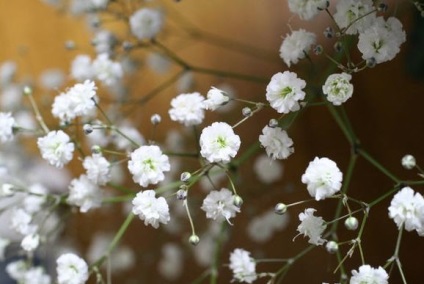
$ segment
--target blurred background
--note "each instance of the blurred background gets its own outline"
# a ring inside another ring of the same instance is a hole
[[[227,266],[230,252],[238,247],[251,251],[254,258],[289,258],[300,252],[306,245],[307,240],[300,237],[293,241],[298,223],[297,215],[305,209],[297,205],[284,216],[277,216],[278,229],[269,236],[257,236],[262,229],[258,224],[252,225],[256,217],[271,211],[276,203],[283,202],[287,204],[308,198],[304,185],[299,180],[309,162],[315,157],[328,157],[337,162],[342,172],[346,170],[351,148],[326,107],[305,110],[287,132],[294,141],[295,153],[286,160],[276,162],[281,166],[279,179],[270,183],[263,183],[252,165],[265,153],[261,148],[239,168],[238,193],[245,199],[242,211],[234,220],[234,225],[215,226],[199,208],[207,190],[200,186],[193,196],[191,209],[201,241],[196,248],[186,242],[191,233],[188,221],[180,203],[170,205],[176,221],[167,228],[154,229],[135,219],[123,239],[121,256],[116,256],[114,283],[190,283],[207,270],[214,253],[209,239],[223,229],[218,283],[230,283],[231,273]],[[289,13],[285,0],[258,1],[254,0],[184,0],[180,1],[127,1],[129,8],[145,5],[162,8],[166,18],[164,31],[157,39],[191,66],[199,67],[198,71],[188,74],[193,77],[189,86],[180,78],[134,109],[132,103],[125,107],[128,119],[134,122],[146,139],[154,139],[170,148],[190,148],[193,144],[183,126],[171,121],[168,115],[170,100],[183,91],[197,91],[205,95],[211,86],[225,88],[236,97],[247,100],[265,101],[265,88],[272,75],[289,69],[277,55],[283,38],[292,29],[304,28],[316,32],[320,43],[329,51],[333,48],[334,40],[325,39],[321,33],[330,23],[326,14],[322,13],[311,22],[303,22]],[[399,160],[406,154],[413,154],[422,163],[424,138],[422,109],[424,89],[424,35],[423,22],[413,6],[403,1],[401,5],[393,1],[389,3],[388,15],[395,12],[404,25],[408,40],[401,48],[401,52],[394,60],[353,75],[355,89],[353,97],[345,104],[346,111],[363,148],[388,169],[402,179],[419,179],[416,172],[403,169]],[[9,61],[16,62],[18,81],[33,85],[35,95],[42,104],[72,85],[69,79],[57,90],[46,91],[39,87],[42,74],[48,70],[58,69],[68,76],[72,60],[79,54],[95,55],[94,36],[102,30],[112,31],[116,37],[119,53],[125,55],[122,40],[128,36],[128,27],[112,15],[106,14],[99,18],[73,14],[39,1],[16,0],[12,1],[0,0],[0,64]],[[76,212],[67,218],[67,222],[55,246],[71,247],[87,258],[103,250],[102,246],[119,228],[124,219],[127,205],[117,203],[84,215]],[[373,266],[382,266],[393,253],[397,236],[397,227],[388,217],[387,207],[391,203],[389,198],[371,211],[362,242],[367,263]],[[131,52],[133,72],[126,79],[127,91],[132,99],[142,98],[181,72],[181,68],[171,62],[166,72],[149,69],[149,57],[153,50],[140,48]],[[296,263],[288,273],[284,283],[317,283],[338,281],[339,274],[332,274],[338,261],[322,247],[318,247]],[[371,201],[394,187],[393,182],[360,157],[349,190],[352,197],[366,201]],[[424,253],[424,241],[414,232],[406,232],[402,243],[400,257],[409,283],[420,283]],[[257,141],[262,129],[276,113],[267,109],[240,126],[236,131],[242,138],[241,154]],[[242,118],[241,109],[246,105],[234,103],[221,113],[207,113],[205,125],[218,120],[234,123]],[[335,200],[311,204],[325,220],[330,219],[336,206]],[[189,159],[174,159],[178,167],[173,178],[177,180],[181,172],[195,170],[197,164]],[[258,82],[237,79],[213,73],[206,70],[216,70],[247,75],[266,79]],[[161,114],[163,122],[153,135],[149,117],[155,113]],[[304,60],[290,69],[300,74],[310,72],[310,62]],[[257,272],[275,272],[281,265],[261,263],[257,265]],[[313,55],[312,60],[318,67],[312,72],[320,72],[330,63],[323,58]],[[348,272],[361,264],[356,252],[345,264]],[[340,239],[354,238],[355,233],[340,228]],[[168,138],[171,128],[183,133],[181,140]],[[395,268],[390,275],[391,283],[401,283]],[[81,173],[80,163],[71,164],[71,173]],[[51,119],[50,108],[46,102],[42,114]],[[141,190],[129,180],[122,182],[135,191]],[[111,90],[100,89],[101,96]],[[330,10],[334,8],[335,1],[330,1]],[[266,283],[263,278],[256,283]],[[415,191],[424,192],[418,186]],[[197,283],[209,283],[206,279]]]

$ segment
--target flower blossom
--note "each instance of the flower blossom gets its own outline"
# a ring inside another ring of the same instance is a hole
[[[239,136],[235,134],[232,127],[226,123],[222,122],[215,122],[209,126],[204,128],[200,136],[200,145],[201,149],[200,154],[211,163],[215,162],[219,162],[228,163],[232,157],[233,159],[238,152],[241,142]]]
[[[289,71],[286,71],[282,73],[280,72],[273,75],[270,82],[266,88],[266,98],[272,107],[279,113],[288,113],[292,111],[296,111],[300,109],[299,101],[304,99],[305,95],[303,89],[306,85],[305,81],[297,77],[297,74]]]
[[[111,173],[110,162],[100,154],[93,154],[92,156],[88,156],[84,158],[83,165],[84,169],[85,169],[87,174],[87,178],[92,182],[98,185],[105,185],[111,178]]]
[[[311,47],[316,41],[316,36],[314,33],[305,31],[304,29],[299,29],[301,30],[294,31],[290,34],[285,37],[280,48],[280,56],[289,67],[290,67],[292,63],[296,64],[301,59],[305,58],[305,56],[309,51]]]
[[[400,191],[395,194],[392,200],[388,209],[389,211],[389,216],[396,224],[399,230],[403,226],[406,231],[410,231],[415,230],[421,231],[423,229],[423,225],[421,221],[421,213],[424,208],[424,198],[420,193],[416,192],[410,187],[403,187]]]
[[[214,111],[215,110],[221,106],[225,105],[229,100],[229,98],[227,94],[218,88],[213,87],[208,91],[207,95],[207,99],[203,102],[203,106],[206,110],[210,110]]]
[[[253,283],[257,279],[256,268],[256,264],[253,258],[250,257],[250,252],[246,251],[247,250],[236,248],[230,255],[230,263],[229,267],[232,271],[234,280],[240,282]]]
[[[0,112],[0,142],[5,143],[3,142],[11,141],[13,138],[13,128],[15,125],[15,120],[12,116],[11,113],[8,113]]]
[[[142,186],[145,187],[151,184],[156,184],[161,181],[165,179],[164,172],[170,171],[170,165],[168,156],[164,155],[159,147],[154,145],[149,146],[142,146],[137,149],[131,153],[129,162],[128,163],[128,168],[131,173],[133,177],[134,182],[138,183]]]
[[[337,166],[335,162],[327,158],[321,158],[315,157],[315,159],[310,162],[306,170],[301,179],[302,183],[306,184],[309,194],[313,197],[318,201],[326,198],[331,196],[340,190],[342,185],[342,173]]]
[[[155,37],[157,33],[161,30],[163,22],[161,13],[157,10],[149,8],[142,8],[131,15],[129,22],[131,30],[134,36],[141,40],[148,39]]]
[[[314,216],[315,209],[311,208],[307,208],[305,211],[299,214],[299,219],[301,222],[298,227],[297,230],[299,233],[309,237],[309,243],[316,245],[320,245],[325,244],[326,240],[321,238],[322,235],[326,227],[325,221],[320,217]]]
[[[226,188],[222,188],[222,189],[218,191],[214,190],[209,193],[203,201],[201,209],[206,212],[206,217],[214,220],[225,219],[230,223],[229,218],[235,217],[236,213],[240,212],[240,210],[234,203],[234,197],[231,191]]]
[[[332,74],[328,76],[325,83],[322,88],[323,92],[327,97],[328,102],[329,101],[334,105],[340,105],[348,100],[352,96],[353,92],[353,84],[349,83],[352,77],[352,75],[345,73],[336,74]]]
[[[66,201],[68,204],[73,205],[80,207],[80,212],[85,213],[91,209],[100,207],[102,200],[102,193],[96,184],[89,180],[86,175],[81,175],[80,177],[72,180],[69,186],[69,195]]]
[[[262,131],[263,134],[259,136],[259,140],[261,144],[265,148],[267,155],[273,159],[273,160],[278,159],[285,159],[289,157],[294,151],[293,146],[292,148],[293,143],[292,139],[288,136],[286,131],[279,127],[273,127],[265,126]]]
[[[179,122],[187,126],[198,125],[203,121],[204,117],[204,112],[203,105],[204,97],[197,92],[193,93],[181,94],[179,95],[171,101],[171,107],[172,107],[169,111],[169,113],[171,120]]]
[[[74,144],[70,141],[70,137],[66,133],[61,130],[56,131],[50,131],[46,136],[38,138],[37,143],[39,149],[41,153],[43,159],[47,160],[50,164],[58,168],[62,168],[66,164],[72,160],[74,148]]]
[[[159,223],[166,224],[170,221],[169,207],[164,197],[155,198],[155,194],[156,194],[154,190],[146,190],[138,193],[132,201],[133,208],[132,209],[133,214],[138,215],[141,220],[144,220],[144,223],[146,226],[150,224],[155,228],[159,228]]]
[[[303,20],[310,20],[318,14],[319,12],[327,7],[328,0],[288,0],[288,3],[289,9],[292,13],[296,14]]]
[[[376,13],[371,11],[374,9],[372,0],[340,0],[337,4],[335,13],[333,16],[337,24],[340,29],[346,29],[345,33],[352,35],[362,32],[371,25],[374,21],[376,17]]]
[[[71,77],[80,82],[93,79],[94,75],[94,73],[92,67],[92,62],[90,56],[84,54],[80,54],[75,57],[71,64]]]
[[[123,76],[123,68],[119,62],[112,61],[107,53],[99,54],[92,64],[93,73],[97,80],[101,81],[105,86],[111,86],[115,84],[120,81]]]
[[[349,283],[352,284],[372,283],[373,284],[388,284],[388,279],[389,277],[386,271],[380,266],[377,269],[372,267],[369,265],[363,265],[359,267],[358,271],[354,270],[352,270],[352,276]]]
[[[89,276],[87,263],[83,259],[76,255],[72,253],[62,254],[56,261],[57,265],[56,267],[57,275],[57,280],[58,284],[83,284],[87,281]]]

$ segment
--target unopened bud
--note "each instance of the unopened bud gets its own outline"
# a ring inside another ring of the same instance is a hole
[[[243,116],[248,117],[252,115],[252,110],[248,107],[244,107],[242,110],[242,112]]]
[[[372,58],[367,59],[366,62],[367,67],[371,68],[375,67],[377,63],[375,58],[372,57]]]
[[[333,38],[334,36],[334,32],[332,28],[331,27],[327,27],[324,31],[324,33],[323,31],[325,37],[328,38]]]
[[[178,200],[185,200],[187,197],[187,190],[183,189],[179,189],[176,194]]]
[[[91,152],[94,154],[100,154],[102,150],[101,151],[101,147],[97,145],[93,145],[91,148]]]
[[[93,132],[93,128],[91,124],[84,124],[83,126],[83,130],[86,135],[91,134]]]
[[[199,242],[200,240],[198,236],[194,234],[190,236],[189,240],[190,244],[193,244],[191,245],[196,246]]]
[[[243,199],[238,195],[235,195],[233,200],[233,204],[237,207],[239,208],[241,207],[243,203]]]
[[[322,45],[316,45],[315,47],[314,45],[313,51],[315,55],[319,55],[322,54],[323,50],[323,49]]]
[[[287,209],[287,205],[286,205],[283,203],[279,203],[275,205],[274,212],[279,215],[282,215],[286,213]]]
[[[24,95],[31,95],[32,93],[32,88],[28,86],[24,86],[23,91]]]
[[[180,180],[183,182],[188,182],[191,177],[191,174],[188,172],[183,172],[180,177]]]
[[[346,219],[344,225],[345,223],[345,227],[349,230],[353,230],[352,231],[357,229],[358,227],[359,222],[358,221],[356,217],[351,216]]]
[[[151,123],[154,125],[156,125],[160,123],[161,121],[161,116],[158,114],[153,114],[151,117]]]
[[[416,165],[416,160],[414,156],[407,154],[409,155],[406,155],[402,158],[401,163],[404,168],[409,170],[414,168]]]
[[[275,119],[270,119],[269,123],[268,124],[269,127],[274,128],[278,126],[278,121]]]
[[[333,254],[337,252],[338,250],[338,244],[334,241],[328,241],[326,245],[326,249],[328,253]]]

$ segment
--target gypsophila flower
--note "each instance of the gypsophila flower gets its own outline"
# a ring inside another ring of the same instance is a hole
[[[132,209],[133,214],[138,215],[141,220],[144,220],[144,223],[146,226],[150,224],[155,228],[159,228],[159,223],[166,224],[170,221],[169,207],[164,197],[160,197],[156,198],[155,195],[156,194],[154,190],[146,190],[138,193],[132,201],[133,208]]]
[[[135,143],[139,145],[144,144],[145,140],[141,133],[129,122],[125,120],[122,124],[121,122],[117,128],[118,130],[119,128],[119,133],[116,133],[113,137],[113,142],[116,146],[118,149],[125,150],[129,150],[134,144]],[[92,136],[91,134],[89,137]]]
[[[199,142],[201,147],[200,154],[211,163],[216,162],[220,162],[227,163],[236,155],[241,143],[239,136],[235,134],[231,126],[224,122],[215,122],[209,126],[204,128],[201,133]]]
[[[322,10],[326,8],[328,3],[327,4],[328,0],[288,0],[288,2],[289,10],[293,13],[297,14],[302,20],[310,20]]]
[[[57,280],[58,284],[83,284],[87,281],[89,276],[87,263],[83,259],[76,255],[72,253],[62,254],[56,261],[57,265],[56,267],[57,275]]]
[[[27,263],[23,260],[16,260],[18,261],[14,261],[7,264],[6,269],[5,269],[9,277],[15,280],[16,282],[23,281],[24,279],[25,274],[28,269],[28,267]]]
[[[39,80],[42,87],[48,90],[54,90],[60,88],[63,84],[65,80],[65,76],[64,72],[60,69],[47,69],[41,74]]]
[[[206,212],[206,217],[215,220],[226,219],[231,225],[230,218],[235,217],[236,213],[240,212],[240,208],[234,205],[234,196],[231,191],[226,188],[222,188],[218,191],[214,190],[209,193],[203,201],[201,209]]]
[[[314,33],[306,31],[303,29],[299,29],[301,30],[294,31],[290,34],[287,34],[283,41],[279,51],[280,52],[280,56],[290,68],[291,63],[297,64],[299,60],[304,58],[309,51],[311,47],[316,41],[316,36]]]
[[[217,88],[213,87],[211,87],[207,94],[207,99],[203,102],[203,106],[206,110],[210,110],[213,111],[220,107],[221,106],[225,105],[229,100],[229,99],[228,95],[221,90]]]
[[[39,245],[40,241],[40,236],[37,234],[29,234],[24,237],[21,242],[21,246],[25,251],[30,252],[34,251]]]
[[[260,243],[264,243],[270,240],[275,232],[282,230],[287,227],[289,220],[289,214],[285,214],[281,216],[276,214],[273,209],[272,209],[254,217],[249,223],[247,227],[247,232],[249,237],[254,241]]]
[[[37,266],[39,267],[32,267],[30,268],[24,273],[22,281],[23,284],[49,284],[51,283],[51,279],[49,275],[47,274],[46,273],[43,267]]]
[[[256,268],[256,264],[253,258],[250,257],[250,252],[246,251],[247,250],[236,248],[230,255],[230,263],[229,267],[233,273],[233,279],[239,282],[253,283],[257,279]]]
[[[349,83],[352,77],[350,74],[344,73],[338,73],[329,75],[325,83],[322,88],[323,92],[329,102],[330,101],[333,105],[340,105],[348,100],[352,96],[353,92],[353,84]]]
[[[342,183],[342,179],[343,175],[337,166],[335,162],[327,158],[321,158],[315,157],[315,159],[310,162],[306,170],[301,179],[302,183],[306,184],[309,194],[317,200],[317,201],[322,200],[333,195],[341,189]]]
[[[77,55],[72,62],[71,67],[71,77],[80,82],[82,82],[86,80],[90,80],[94,77],[94,73],[92,68],[92,64],[90,56],[82,54],[83,55]]]
[[[83,162],[83,166],[86,171],[87,177],[90,181],[98,185],[104,185],[111,180],[111,166],[108,160],[100,154],[92,154],[94,155],[85,157]]]
[[[95,85],[92,81],[87,80],[83,83],[76,84],[65,93],[61,93],[61,94],[55,97],[52,107],[52,114],[61,120],[61,122],[67,123],[74,119],[75,117],[80,116],[84,116],[91,115],[96,109],[95,104],[97,87]]]
[[[408,231],[417,230],[421,230],[422,226],[420,219],[421,210],[424,208],[424,199],[422,195],[417,192],[415,193],[413,189],[409,187],[404,187],[398,192],[394,196],[392,200],[388,209],[389,211],[389,217],[393,219],[399,229],[403,227]]]
[[[273,75],[270,82],[266,88],[266,99],[275,110],[279,113],[288,113],[292,111],[296,111],[300,109],[299,101],[304,99],[305,94],[302,90],[307,85],[305,81],[297,77],[297,74],[289,71],[282,72],[284,73],[279,72],[279,73]]]
[[[301,222],[297,229],[297,231],[305,236],[309,237],[309,243],[316,245],[320,245],[325,244],[326,240],[321,238],[323,233],[326,228],[325,221],[320,217],[314,216],[315,209],[311,208],[307,208],[304,212],[299,214],[299,219]]]
[[[148,186],[150,184],[156,184],[161,181],[165,179],[164,172],[170,171],[170,165],[168,156],[164,155],[159,147],[155,145],[149,146],[142,146],[137,149],[131,153],[129,162],[128,163],[128,168],[133,176],[133,180],[137,183],[144,187]]]
[[[359,267],[358,271],[354,270],[352,270],[352,276],[349,283],[352,284],[388,284],[388,279],[389,277],[386,271],[380,266],[377,269],[372,267],[369,265],[363,265]]]
[[[85,213],[91,209],[97,208],[101,206],[102,198],[102,192],[97,185],[90,181],[86,175],[82,175],[78,178],[74,178],[71,182],[69,186],[69,195],[66,201],[68,204],[80,207],[80,212]]]
[[[30,186],[29,186],[28,190],[28,194],[24,198],[22,201],[23,207],[25,211],[31,214],[38,212],[46,201],[46,198],[48,193],[48,189],[42,185],[37,183]]]
[[[371,25],[375,21],[376,16],[375,12],[370,13],[373,9],[373,4],[372,0],[340,0],[337,4],[336,8],[336,12],[333,16],[336,22],[340,29],[346,29],[345,33],[353,35],[363,31]]]
[[[11,229],[15,230],[17,232],[22,235],[27,235],[31,234],[35,232],[37,228],[37,226],[33,224],[31,224],[32,220],[32,215],[27,212],[23,209],[19,208],[14,208],[11,215],[10,224]]]
[[[183,257],[183,252],[181,248],[177,245],[172,243],[166,243],[162,248],[162,255],[161,259],[158,264],[158,269],[162,276],[164,276],[167,280],[172,281],[176,281],[183,271],[183,262],[180,261]]]
[[[163,21],[161,13],[157,10],[149,8],[142,8],[131,15],[129,20],[131,31],[138,39],[142,40],[146,39],[150,39],[156,36],[156,34],[160,31],[162,27]]]
[[[179,122],[187,126],[198,125],[203,121],[204,117],[204,112],[203,105],[204,97],[200,95],[197,91],[193,93],[181,94],[179,95],[171,101],[171,108],[169,111],[169,113],[171,120]]]
[[[270,159],[267,155],[263,154],[258,157],[255,161],[254,166],[255,173],[256,173],[260,181],[266,184],[270,184],[280,179],[282,176],[284,168],[280,162]]]
[[[100,81],[107,86],[111,86],[118,83],[122,79],[123,75],[123,69],[120,63],[113,61],[109,59],[109,55],[106,53],[101,53],[97,57],[93,62],[92,67],[95,78]]]
[[[0,112],[0,142],[5,143],[3,142],[11,141],[13,138],[13,126],[15,126],[15,120],[12,116],[11,113],[8,113]]]
[[[70,161],[72,160],[74,148],[74,144],[70,140],[69,136],[61,130],[56,131],[50,131],[46,136],[38,138],[37,143],[39,149],[41,153],[43,159],[47,160],[50,164],[58,168],[61,168]]]
[[[358,48],[362,54],[362,58],[366,60],[374,60],[377,64],[392,60],[400,51],[400,45],[407,39],[401,23],[397,18],[390,17],[386,22],[383,17],[378,17],[374,24],[359,34]]]
[[[262,131],[263,134],[258,137],[262,147],[265,147],[266,152],[268,156],[272,158],[273,160],[278,159],[286,159],[294,152],[293,143],[292,139],[288,136],[286,131],[279,127],[272,128],[268,126],[265,126]]]

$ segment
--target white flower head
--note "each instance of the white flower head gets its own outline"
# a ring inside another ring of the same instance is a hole
[[[158,228],[160,223],[167,224],[170,220],[169,207],[164,197],[160,197],[156,198],[155,195],[156,194],[154,190],[146,190],[138,193],[132,201],[133,206],[132,210],[133,214],[138,215],[141,220],[144,220],[144,223],[146,226],[150,224],[155,228]]]
[[[314,17],[322,10],[326,8],[328,0],[288,0],[288,2],[289,10],[293,13],[297,14],[302,20],[310,20]]]
[[[102,53],[97,56],[92,65],[93,73],[97,80],[101,81],[104,85],[109,86],[116,84],[120,81],[123,76],[123,68],[119,62],[112,61],[107,53]]]
[[[187,126],[197,125],[203,122],[204,117],[204,113],[203,104],[204,98],[198,91],[193,93],[181,94],[179,95],[171,101],[171,108],[169,111],[169,113],[171,120],[179,122]]]
[[[335,162],[327,158],[321,158],[315,157],[315,159],[310,162],[306,170],[301,179],[302,183],[306,184],[309,194],[317,200],[317,201],[322,200],[333,195],[341,189],[342,183],[342,179],[343,175],[337,166]]]
[[[111,166],[109,161],[100,154],[92,154],[94,155],[85,157],[83,162],[83,166],[86,171],[87,177],[90,181],[98,185],[105,185],[111,178]]]
[[[340,105],[348,100],[352,96],[354,87],[350,82],[352,75],[345,73],[337,73],[329,75],[325,83],[322,88],[323,92],[326,96],[328,101],[329,101],[334,105]]]
[[[28,269],[25,273],[23,277],[22,283],[45,284],[51,284],[51,280],[50,276],[46,273],[43,267],[39,266],[36,267],[32,267]]]
[[[13,127],[14,127],[16,123],[14,118],[12,117],[11,113],[8,113],[0,112],[0,142],[4,143],[5,142],[13,140],[14,135],[13,134]]]
[[[60,88],[63,84],[65,80],[65,76],[64,72],[60,69],[47,69],[41,74],[39,80],[42,87],[48,90],[54,90]]]
[[[130,18],[129,22],[131,30],[134,36],[141,40],[148,39],[155,37],[157,33],[161,30],[163,23],[162,15],[161,12],[155,9],[147,8],[142,8],[134,13]]]
[[[347,27],[346,33],[351,35],[356,34],[363,31],[371,25],[374,21],[376,17],[376,13],[371,11],[374,9],[372,0],[340,0],[337,4],[336,8],[336,12],[333,16],[337,24],[340,29],[346,29]]]
[[[31,234],[35,233],[37,226],[33,224],[31,224],[32,220],[32,215],[25,211],[24,209],[20,208],[14,208],[12,211],[10,221],[10,227],[14,230],[20,234],[25,236]]]
[[[279,162],[269,158],[266,154],[262,154],[255,160],[254,167],[255,172],[257,175],[260,181],[266,184],[270,184],[278,180],[282,177],[284,169],[283,165]]]
[[[142,146],[137,149],[131,153],[129,162],[128,163],[128,168],[133,176],[133,180],[137,183],[144,187],[148,186],[150,184],[156,184],[161,181],[165,179],[164,172],[170,171],[170,165],[168,156],[164,155],[159,147],[155,145],[149,146]]]
[[[201,209],[206,212],[206,217],[211,219],[216,220],[226,219],[230,224],[230,218],[235,217],[236,213],[240,212],[240,208],[234,205],[234,197],[231,191],[226,188],[222,188],[218,191],[214,190],[209,193],[203,201]]]
[[[87,281],[89,276],[87,263],[83,259],[76,255],[72,253],[67,253],[61,255],[56,261],[57,265],[56,269],[57,273],[57,280],[58,284],[83,284]]]
[[[211,163],[216,162],[220,162],[227,163],[236,155],[241,143],[239,136],[235,134],[231,126],[224,122],[215,122],[209,126],[204,128],[200,136],[200,145],[201,149],[200,154]]]
[[[283,41],[279,51],[280,52],[280,56],[289,67],[290,67],[292,63],[296,64],[301,59],[305,58],[305,56],[309,51],[311,47],[316,41],[316,36],[314,33],[306,31],[303,29],[299,29],[301,30],[294,31],[290,34],[286,35]]]
[[[349,283],[352,284],[361,284],[365,283],[374,284],[388,284],[388,279],[389,277],[387,273],[382,267],[374,268],[369,265],[363,265],[359,267],[358,271],[354,270],[352,270],[352,276]]]
[[[266,98],[272,107],[279,113],[288,113],[292,111],[296,111],[300,109],[299,101],[304,99],[305,95],[303,89],[306,85],[305,81],[297,77],[297,73],[286,71],[282,73],[280,72],[273,75],[270,82],[266,88]]]
[[[279,127],[273,127],[265,126],[262,131],[263,134],[259,136],[259,140],[261,144],[265,148],[267,155],[273,159],[273,160],[278,159],[286,159],[294,152],[292,139],[288,136],[286,131]]]
[[[34,251],[39,245],[40,241],[40,236],[37,234],[29,234],[24,237],[21,242],[21,246],[25,251],[30,252]]]
[[[311,208],[307,208],[305,211],[299,214],[299,219],[301,222],[298,227],[297,231],[305,236],[309,237],[309,243],[316,245],[320,245],[325,244],[326,240],[321,238],[323,233],[326,228],[325,221],[320,217],[314,216],[315,209]]]
[[[270,240],[275,232],[282,230],[286,228],[289,222],[289,214],[287,213],[281,216],[276,214],[275,213],[274,209],[265,212],[253,218],[252,219],[247,227],[247,232],[249,237],[254,241],[258,243],[265,243]]]
[[[69,195],[66,201],[68,204],[73,205],[80,207],[80,212],[85,213],[92,209],[97,208],[101,206],[102,198],[102,192],[95,183],[89,180],[86,175],[81,175],[80,177],[72,180],[69,186]]]
[[[29,213],[32,214],[39,212],[43,205],[46,201],[47,193],[48,195],[48,190],[46,187],[39,183],[35,183],[28,187],[28,193],[24,198],[22,201],[23,208]]]
[[[366,60],[375,60],[375,63],[381,63],[392,60],[400,51],[400,45],[406,40],[406,36],[403,30],[401,22],[397,19],[393,17],[389,18],[386,22],[382,17],[378,17],[374,24],[359,34],[358,49],[362,54],[362,58]]]
[[[236,248],[230,255],[230,263],[229,267],[232,271],[234,280],[240,282],[253,283],[257,279],[256,268],[256,264],[253,258],[250,257],[250,252],[246,251],[247,250]]]
[[[72,62],[71,67],[71,77],[80,82],[93,79],[94,75],[94,73],[92,67],[92,62],[90,56],[83,54],[79,55],[77,55]]]
[[[229,96],[223,91],[217,88],[213,87],[208,91],[207,95],[207,99],[203,102],[203,107],[207,110],[215,111],[213,110],[215,110],[221,106],[225,105],[229,100]]]
[[[407,231],[418,230],[422,230],[422,225],[420,220],[421,210],[424,209],[424,199],[422,195],[417,192],[415,193],[413,189],[409,187],[404,187],[398,192],[394,195],[392,200],[388,209],[389,211],[389,217],[393,219],[399,229],[403,226]]]
[[[43,159],[47,160],[50,164],[58,168],[62,168],[66,164],[71,161],[73,157],[74,145],[70,140],[70,137],[66,133],[61,130],[56,131],[50,131],[46,136],[38,138],[37,143],[39,149],[41,153]]]

